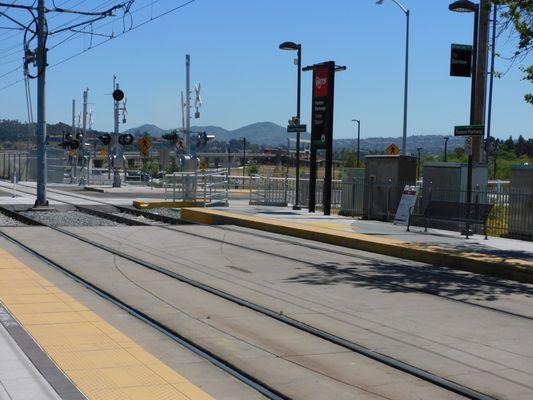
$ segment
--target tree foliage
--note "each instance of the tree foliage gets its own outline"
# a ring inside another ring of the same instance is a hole
[[[510,58],[512,63],[521,62],[525,62],[528,57],[533,51],[533,0],[493,0],[494,4],[498,5],[501,9],[499,17],[500,19],[500,27],[499,34],[510,31],[516,34],[518,43],[517,48],[514,53]],[[533,84],[533,65],[521,65],[520,69],[525,73],[523,79]],[[524,96],[525,101],[533,105],[533,94],[529,93]]]

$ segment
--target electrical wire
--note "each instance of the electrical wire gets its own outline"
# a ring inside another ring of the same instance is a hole
[[[106,37],[106,39],[98,43],[82,50],[57,62],[49,67],[50,68],[56,67],[89,51],[112,40],[124,35],[129,32],[139,28],[149,23],[178,10],[196,1],[197,0],[189,0],[155,16],[151,15],[150,18],[136,25],[131,25],[127,30],[123,26],[123,31],[120,33],[107,36],[98,32],[92,32],[92,36],[101,36]],[[133,1],[129,1],[121,4],[126,4],[125,13],[132,14],[129,18],[133,18],[133,14],[137,13],[149,7],[153,8],[154,4],[159,2],[162,0],[153,0],[149,3],[130,12]],[[53,45],[49,50],[51,50],[62,44],[88,33],[83,31],[74,31],[72,35]],[[0,88],[0,92],[15,85],[25,79],[23,78],[1,87]],[[115,17],[107,23],[98,25],[98,29],[112,24],[119,17]],[[0,77],[8,75],[23,68],[24,67],[18,67],[18,68],[10,71]],[[31,25],[36,20],[35,19],[28,24]],[[92,31],[93,27],[92,24],[90,24]],[[30,41],[34,39],[33,36]]]

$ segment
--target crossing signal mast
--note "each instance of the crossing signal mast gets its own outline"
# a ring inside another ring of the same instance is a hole
[[[116,81],[116,76],[114,76],[113,83],[114,89],[112,95],[114,102],[114,133],[113,137],[114,147],[112,160],[113,174],[113,187],[121,187],[120,171],[125,165],[125,160],[122,146],[133,143],[133,136],[127,134],[119,135],[119,131],[120,117],[122,112],[122,123],[125,124],[127,112],[125,94],[119,87],[119,85]]]

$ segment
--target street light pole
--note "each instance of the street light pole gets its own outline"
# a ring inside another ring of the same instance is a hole
[[[474,12],[474,25],[473,36],[472,67],[471,94],[470,117],[470,125],[475,125],[475,119],[476,88],[477,68],[478,37],[479,23],[479,5],[468,0],[458,0],[449,5],[449,10],[456,12]],[[472,198],[473,156],[473,146],[471,146],[470,153],[468,156],[467,181],[467,191],[466,195],[467,211],[467,216],[470,216],[470,206]],[[467,221],[463,234],[470,235],[470,226]]]
[[[420,147],[418,147],[417,150],[417,182],[420,178],[420,172],[421,156],[421,152],[422,148]]]
[[[296,116],[298,120],[298,124],[300,124],[301,111],[301,82],[302,60],[302,48],[301,44],[297,44],[293,42],[284,42],[279,45],[279,49],[293,51],[297,51],[297,65],[298,69],[297,74],[297,112]],[[299,197],[300,167],[300,142],[301,134],[298,130],[296,133],[296,176],[295,201],[293,207],[294,210],[300,210],[301,208]]]
[[[352,122],[357,122],[358,126],[357,135],[357,155],[356,168],[359,168],[360,162],[360,120],[354,119],[352,119]]]
[[[392,0],[404,13],[406,17],[406,33],[405,54],[404,87],[404,96],[403,119],[403,130],[402,143],[401,154],[406,156],[407,144],[407,129],[408,107],[408,92],[409,70],[409,48],[410,26],[410,10],[408,9],[397,0]],[[377,0],[375,4],[382,5],[384,0]]]

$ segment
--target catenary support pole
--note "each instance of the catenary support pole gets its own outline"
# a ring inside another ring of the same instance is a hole
[[[35,203],[35,207],[48,206],[47,193],[46,195],[47,175],[46,150],[46,144],[47,134],[46,129],[45,98],[45,92],[47,57],[46,41],[47,31],[45,13],[45,0],[38,0],[38,9],[37,32],[38,39],[37,62],[38,83],[37,84],[37,147],[37,197]]]

